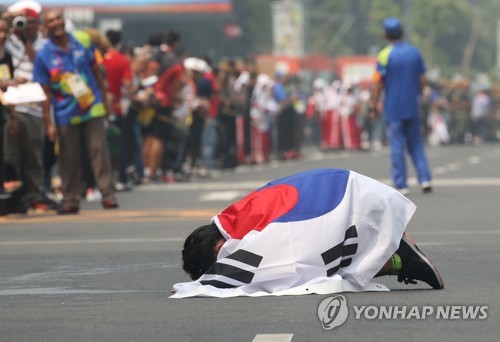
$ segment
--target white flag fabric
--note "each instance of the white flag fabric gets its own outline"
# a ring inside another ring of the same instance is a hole
[[[248,195],[211,219],[227,240],[219,252],[216,263],[197,281],[175,284],[173,298],[200,296],[221,297],[278,295],[294,295],[314,293],[324,294],[349,291],[389,291],[385,286],[369,283],[397,249],[405,229],[416,209],[413,203],[394,189],[375,180],[352,171],[336,169],[318,169],[300,173],[272,182]]]

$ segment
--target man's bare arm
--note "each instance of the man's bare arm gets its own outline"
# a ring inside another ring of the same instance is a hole
[[[103,96],[104,104],[106,109],[107,115],[109,115],[113,114],[112,107],[109,95],[108,94],[103,75],[97,63],[95,63],[92,68],[93,73],[96,79],[99,89],[100,89]]]
[[[54,142],[56,140],[57,136],[57,130],[55,125],[52,121],[51,114],[51,96],[50,87],[47,85],[42,85],[42,87],[46,96],[46,100],[42,102],[42,108],[44,121],[45,125],[46,133],[50,141]]]
[[[423,93],[423,91],[427,83],[425,75],[422,75],[420,78],[420,95],[424,94]]]
[[[369,114],[371,119],[376,119],[378,115],[378,104],[380,100],[383,89],[383,83],[379,81],[375,83],[373,90],[372,96],[370,100],[369,110]]]

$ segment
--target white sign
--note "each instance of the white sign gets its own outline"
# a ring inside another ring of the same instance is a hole
[[[99,20],[98,29],[101,34],[105,34],[108,30],[112,30],[121,31],[123,27],[123,22],[121,19],[115,18],[106,18]]]
[[[304,55],[304,9],[301,2],[293,0],[281,0],[272,4],[273,16],[273,51],[275,55],[285,56],[300,57]]]
[[[70,20],[75,23],[82,24],[88,24],[93,23],[94,19],[94,12],[92,9],[88,8],[76,8],[70,7],[72,8],[65,8],[64,11],[64,18]]]

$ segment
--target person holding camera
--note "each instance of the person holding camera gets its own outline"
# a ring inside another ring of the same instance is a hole
[[[3,145],[4,137],[4,118],[8,116],[12,118],[15,114],[12,108],[4,105],[0,100],[0,215],[4,215],[6,212],[6,207],[2,200],[8,198],[11,192],[13,192],[19,188],[20,184],[19,180],[10,179],[6,174],[4,162]],[[7,38],[9,27],[8,21],[4,18],[0,16],[0,91],[5,91],[8,86],[15,85],[15,82],[12,78],[14,68],[13,67],[11,55],[5,50],[5,43]],[[12,125],[5,133],[8,133],[9,130],[17,130],[17,125]]]
[[[27,207],[39,212],[44,212],[50,209],[48,202],[44,199],[43,192],[44,167],[43,162],[44,127],[41,103],[27,103],[14,106],[14,114],[7,126],[6,153],[6,162],[16,168],[19,178],[22,173],[19,166],[24,165],[25,203]],[[8,12],[7,16],[11,18],[11,25],[5,46],[6,50],[12,57],[14,70],[13,77],[17,84],[32,82],[33,78],[34,60],[36,52],[44,45],[44,39],[39,36],[40,14],[33,9],[25,8],[18,12]]]

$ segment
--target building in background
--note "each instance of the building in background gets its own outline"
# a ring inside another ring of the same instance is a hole
[[[97,0],[38,0],[44,10],[53,7],[65,9],[64,16],[74,24],[75,28],[94,27],[99,28],[102,33],[109,29],[122,30],[124,39],[124,44],[129,46],[140,45],[145,43],[149,35],[174,29],[182,35],[184,44],[189,47],[190,53],[201,55],[213,51],[226,50],[228,46],[241,36],[241,26],[238,32],[238,24],[233,9],[233,0],[109,0],[105,1]],[[201,42],[193,28],[193,23],[196,23],[196,29],[210,35],[227,37],[226,39],[209,41],[206,39]],[[4,6],[8,6],[16,2],[16,0],[3,1]]]

